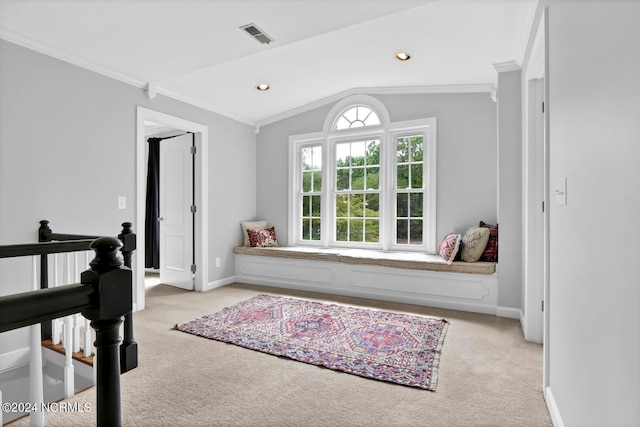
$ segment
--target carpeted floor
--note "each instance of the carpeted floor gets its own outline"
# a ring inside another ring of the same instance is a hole
[[[524,342],[519,321],[487,315],[393,303],[234,284],[204,293],[189,292],[160,285],[147,290],[147,309],[134,315],[136,337],[139,347],[140,366],[121,377],[124,426],[213,426],[220,425],[267,426],[552,426],[542,395],[542,346]],[[446,318],[450,323],[442,354],[437,392],[432,392],[359,377],[183,333],[173,329],[174,324],[218,311],[261,293],[289,296],[377,309]],[[90,403],[94,413],[60,412],[46,415],[47,426],[80,426],[95,425],[95,388],[73,397],[72,402]],[[28,425],[28,419],[23,419],[11,425]]]

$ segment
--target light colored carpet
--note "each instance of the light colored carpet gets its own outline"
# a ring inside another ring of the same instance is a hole
[[[542,346],[524,342],[519,321],[486,315],[403,304],[260,287],[241,284],[233,284],[204,293],[191,292],[160,285],[147,290],[147,309],[134,315],[135,333],[139,348],[139,367],[121,377],[123,418],[124,426],[215,426],[220,425],[267,426],[552,426],[542,395]],[[180,332],[172,328],[174,324],[215,312],[260,293],[290,296],[378,309],[446,318],[450,323],[442,353],[437,391],[432,392],[359,377],[270,355]],[[64,413],[46,414],[47,426],[80,426],[95,425],[95,388],[74,396],[73,402],[91,402],[94,413]],[[28,419],[23,419],[12,425],[28,425]]]

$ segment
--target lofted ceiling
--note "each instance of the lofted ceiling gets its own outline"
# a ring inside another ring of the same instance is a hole
[[[0,37],[97,71],[160,94],[174,97],[252,125],[264,124],[310,105],[314,105],[356,89],[373,88],[398,91],[438,86],[495,84],[496,76],[493,64],[513,61],[521,63],[537,0],[0,0]],[[260,44],[238,27],[253,23],[275,40],[268,44]],[[397,51],[411,52],[412,60],[404,62],[394,60]],[[255,89],[258,83],[269,83],[270,90],[262,92]]]

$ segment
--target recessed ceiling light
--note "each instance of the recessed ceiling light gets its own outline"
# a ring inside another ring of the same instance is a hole
[[[395,54],[395,59],[396,59],[400,61],[406,61],[410,59],[411,57],[411,55],[407,52],[399,52]]]
[[[265,91],[269,90],[270,86],[268,84],[264,83],[260,84],[259,83],[256,87],[257,90],[261,91]]]

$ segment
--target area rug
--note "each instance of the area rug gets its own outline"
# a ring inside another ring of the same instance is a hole
[[[387,312],[266,295],[259,295],[213,314],[209,315],[175,326],[178,330],[211,339],[230,343],[247,348],[369,378],[435,391],[438,379],[438,368],[442,346],[448,326],[447,320]]]

